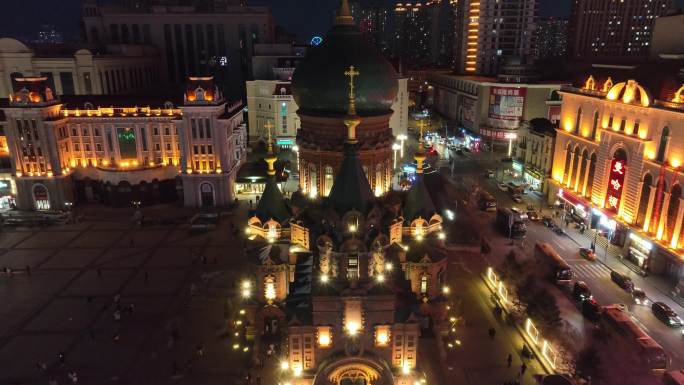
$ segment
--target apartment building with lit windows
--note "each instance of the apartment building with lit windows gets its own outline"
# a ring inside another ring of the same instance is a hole
[[[577,61],[595,62],[599,60],[613,63],[618,62],[643,61],[648,57],[655,21],[659,16],[665,15],[672,10],[674,4],[673,0],[573,0],[569,28],[569,41],[568,48],[570,60]]]
[[[533,54],[533,44],[536,27],[538,4],[538,0],[463,0],[457,3],[460,8],[458,13],[464,17],[456,40],[459,46],[455,49],[461,53],[456,68],[457,72],[464,74],[491,75],[496,74],[500,65],[508,58],[516,56],[525,58]]]

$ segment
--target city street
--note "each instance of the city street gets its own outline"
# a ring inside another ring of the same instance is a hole
[[[605,238],[598,237],[597,248],[598,260],[591,262],[579,256],[578,251],[579,247],[589,247],[593,238],[593,232],[582,235],[572,226],[563,228],[568,235],[557,235],[539,222],[528,222],[527,237],[523,243],[517,240],[515,248],[519,255],[522,247],[527,257],[532,256],[534,245],[538,242],[547,242],[568,262],[575,274],[575,279],[587,282],[596,300],[603,305],[618,303],[626,304],[632,316],[643,328],[650,335],[668,352],[672,360],[672,368],[684,368],[684,355],[682,351],[683,340],[681,329],[668,327],[662,323],[653,315],[649,306],[637,305],[629,294],[610,280],[610,271],[614,270],[627,275],[635,282],[635,286],[642,288],[651,301],[664,301],[682,316],[684,309],[669,297],[663,282],[656,277],[641,277],[621,263],[610,249],[606,258]],[[523,197],[524,203],[515,203],[506,192],[502,191],[496,186],[503,174],[501,168],[507,164],[493,162],[489,153],[480,153],[456,159],[453,176],[456,181],[464,181],[467,187],[477,184],[494,196],[500,207],[517,207],[523,209],[532,204],[538,212],[540,206],[545,209],[544,214],[552,217],[552,211],[547,208],[546,198],[536,193],[529,192]],[[481,211],[478,207],[473,207],[473,212],[482,225],[483,237],[499,241],[506,238],[494,225],[495,213]],[[497,179],[486,179],[483,172],[487,169],[496,170],[498,165],[499,171],[496,175]],[[493,262],[504,255],[490,255]],[[577,324],[578,317],[574,316],[573,326],[582,326]],[[563,309],[563,304],[559,301],[559,305]]]

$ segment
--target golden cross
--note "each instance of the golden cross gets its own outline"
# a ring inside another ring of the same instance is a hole
[[[271,129],[275,128],[274,127],[270,120],[264,125],[264,128],[266,128],[268,132],[268,140],[269,152],[273,151],[272,150],[272,146]]]
[[[418,125],[418,126],[420,129],[420,134],[419,141],[423,141],[423,131],[426,126],[426,124],[424,120],[419,120]]]
[[[350,104],[349,108],[350,110],[350,114],[355,115],[355,108],[354,77],[361,75],[360,72],[356,70],[352,64],[348,70],[344,72],[345,76],[349,77],[349,100]]]

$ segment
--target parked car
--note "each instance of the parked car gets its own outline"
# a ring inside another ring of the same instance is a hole
[[[554,224],[552,228],[552,231],[558,235],[565,235],[566,233],[562,228]]]
[[[654,302],[651,307],[653,313],[659,320],[665,324],[670,327],[679,327],[683,325],[682,319],[666,304],[662,302]]]
[[[595,299],[590,298],[582,302],[582,314],[588,319],[594,322],[598,322],[600,318],[601,311],[601,307]]]
[[[529,219],[527,213],[523,212],[522,210],[515,207],[511,207],[511,209],[510,209],[512,212],[517,214],[520,219],[521,220],[525,221]]]
[[[579,255],[584,258],[588,260],[592,261],[596,260],[596,255],[593,250],[592,250],[588,248],[580,248],[579,251]]]
[[[573,297],[578,301],[583,301],[592,298],[591,291],[588,286],[584,281],[576,281],[573,287]]]
[[[538,221],[540,220],[540,216],[539,215],[536,211],[532,210],[530,211],[527,212],[527,213],[529,220],[534,221]]]
[[[513,201],[517,203],[521,203],[523,202],[522,197],[520,194],[513,194],[511,197]]]
[[[490,178],[494,178],[494,171],[490,169],[489,169],[485,171],[485,175],[486,177],[492,179]]]
[[[650,301],[643,290],[635,287],[632,292],[632,295],[636,304],[643,305],[647,305]]]
[[[500,183],[497,185],[500,190],[506,192],[508,191],[508,186],[504,183]]]
[[[544,226],[551,228],[555,226],[555,222],[554,221],[551,217],[545,216],[543,216],[541,221]]]
[[[634,288],[634,284],[631,278],[627,277],[627,276],[617,272],[613,271],[612,271],[610,275],[612,281],[614,282],[624,290],[630,293],[632,292]]]

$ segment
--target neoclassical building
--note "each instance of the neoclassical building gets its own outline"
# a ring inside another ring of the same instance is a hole
[[[234,198],[233,186],[238,167],[245,159],[246,132],[242,120],[242,103],[225,101],[211,77],[190,77],[183,98],[90,95],[57,97],[45,77],[16,78],[15,92],[0,105],[6,119],[4,126],[17,190],[16,205],[22,210],[39,210],[62,209],[79,202],[98,202],[114,206],[126,206],[178,201],[189,207],[215,207],[229,205]]]
[[[550,202],[560,198],[567,203],[573,217],[607,232],[611,243],[623,248],[626,258],[647,272],[666,275],[676,282],[684,276],[684,239],[683,235],[684,203],[682,193],[682,166],[684,159],[684,80],[679,69],[683,64],[664,61],[633,68],[597,68],[579,84],[562,88],[562,104],[560,126],[557,132],[550,193]]]
[[[328,196],[343,160],[346,129],[342,122],[345,115],[350,81],[355,81],[355,108],[361,122],[357,130],[358,156],[374,194],[381,195],[390,189],[392,174],[392,153],[391,146],[394,139],[390,125],[393,104],[396,98],[398,85],[396,72],[390,63],[386,60],[366,41],[350,16],[339,16],[321,45],[308,49],[306,58],[299,63],[292,77],[292,91],[298,110],[300,128],[297,133],[297,144],[299,148],[299,170],[301,191],[310,196]]]

